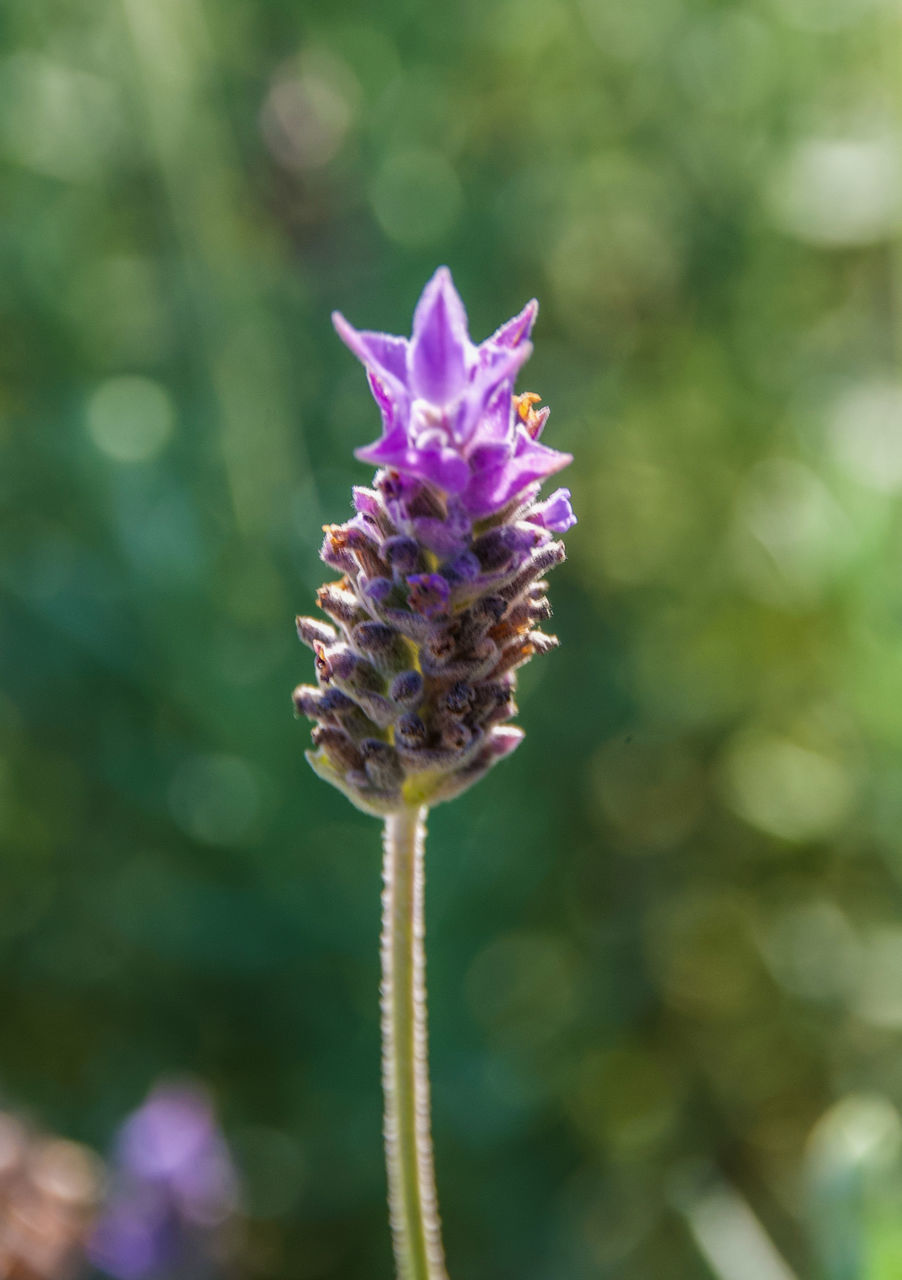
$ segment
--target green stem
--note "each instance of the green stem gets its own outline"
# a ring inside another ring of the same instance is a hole
[[[381,993],[384,1101],[384,1128],[390,1211],[396,1263],[400,1280],[447,1280],[436,1195],[431,1137],[427,1047],[424,926],[424,846],[426,809],[409,807],[386,818],[384,836],[381,957],[382,967]]]

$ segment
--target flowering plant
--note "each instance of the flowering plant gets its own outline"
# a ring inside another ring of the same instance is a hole
[[[89,1246],[89,1258],[101,1272],[119,1280],[218,1280],[226,1273],[224,1249],[227,1243],[226,1229],[234,1219],[238,1208],[238,1179],[206,1091],[189,1082],[157,1085],[141,1106],[128,1117],[118,1134],[112,1165],[112,1189]]]
[[[515,376],[532,351],[530,336],[538,308],[535,300],[478,346],[469,337],[466,315],[447,268],[440,268],[426,286],[415,311],[411,339],[356,330],[337,312],[333,318],[339,336],[363,364],[382,417],[382,436],[356,455],[378,468],[371,487],[354,487],[355,516],[343,524],[326,526],[321,558],[342,576],[318,592],[318,603],[331,622],[298,617],[298,636],[314,650],[317,684],[294,690],[295,708],[314,722],[311,766],[362,810],[386,817],[382,946],[383,1074],[390,1203],[399,1273],[410,1280],[436,1280],[445,1275],[432,1168],[427,1071],[423,937],[423,845],[426,808],[460,794],[518,746],[524,734],[512,724],[517,667],[558,643],[539,628],[550,615],[544,575],[565,558],[560,535],[575,522],[567,488],[539,501],[541,483],[572,460],[539,442],[549,413],[535,393],[514,394]]]

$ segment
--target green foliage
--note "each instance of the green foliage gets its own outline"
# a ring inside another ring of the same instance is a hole
[[[348,515],[350,484],[368,479],[350,455],[378,426],[363,379],[330,330],[333,306],[369,326],[399,332],[435,264],[451,265],[479,338],[535,293],[543,303],[527,385],[553,406],[547,442],[577,455],[570,482],[580,520],[553,588],[560,651],[523,675],[524,747],[474,793],[431,818],[427,896],[437,1165],[451,1275],[546,1280],[567,1276],[738,1280],[744,1229],[771,1239],[770,1263],[819,1280],[887,1280],[902,1268],[898,1190],[902,679],[900,282],[899,13],[886,1],[526,0],[452,5],[172,0],[7,0],[0,18],[1,346],[0,353],[0,665],[0,997],[3,1088],[51,1125],[100,1146],[159,1073],[188,1069],[212,1082],[247,1174],[252,1223],[246,1273],[261,1280],[388,1277],[378,1071],[379,830],[310,774],[288,694],[312,673],[292,627],[320,580],[319,525]]]

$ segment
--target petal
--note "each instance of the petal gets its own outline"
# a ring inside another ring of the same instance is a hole
[[[544,501],[531,510],[525,518],[555,533],[564,533],[578,522],[570,502],[571,494],[569,488],[559,488]]]
[[[532,299],[523,309],[520,313],[500,326],[488,341],[496,345],[506,347],[515,347],[525,340],[529,338],[533,325],[537,316],[539,307],[536,299]]]
[[[373,371],[367,371],[367,379],[373,396],[383,413],[384,417],[394,418],[395,402],[387,387]]]
[[[355,449],[355,457],[376,467],[387,467],[402,471],[408,455],[408,443],[403,428],[399,428],[369,445]]]
[[[507,463],[513,452],[508,441],[498,440],[482,444],[471,453],[469,460],[474,475],[483,474],[496,471]]]
[[[456,451],[450,448],[419,450],[410,445],[403,431],[398,429],[388,436],[356,450],[355,455],[358,459],[377,467],[384,467],[427,482],[448,494],[456,494],[466,487],[470,476],[468,464]]]
[[[531,484],[542,480],[567,466],[572,460],[572,456],[549,448],[533,441],[523,427],[518,427],[515,453],[502,463],[479,470],[473,457],[473,477],[462,497],[467,509],[476,519],[501,509]]]
[[[404,457],[407,447],[407,438],[404,418],[407,396],[403,391],[398,391],[397,396],[391,395],[386,387],[374,373],[368,372],[368,379],[372,393],[381,411],[383,423],[383,437],[370,445],[355,450],[355,456],[376,466],[394,466],[396,457]]]
[[[406,383],[407,340],[401,337],[368,331],[356,331],[337,310],[332,316],[333,324],[339,337],[368,370],[388,382],[390,386],[404,387]]]
[[[572,455],[551,449],[531,439],[523,428],[519,428],[517,447],[514,457],[505,468],[504,482],[497,496],[504,504],[532,482],[542,480],[562,469],[572,462]]]
[[[383,422],[383,434],[387,436],[400,425],[402,418],[402,407],[408,398],[399,394],[395,396],[391,395],[387,386],[372,372],[368,371],[367,376],[372,394],[380,409]]]
[[[530,343],[524,343],[513,351],[485,343],[479,350],[480,363],[471,373],[471,381],[460,401],[454,435],[463,445],[472,442],[473,448],[485,439],[497,439],[508,435],[511,415],[513,382],[519,369],[533,351]]]
[[[445,448],[440,450],[425,452],[410,450],[408,459],[410,472],[431,483],[444,492],[450,494],[457,494],[467,485],[470,474],[466,461],[453,449]]]
[[[473,348],[468,338],[466,315],[447,268],[441,267],[424,288],[415,312],[412,336],[407,354],[407,384],[416,396],[438,406],[445,406],[457,397],[466,384],[468,358]]]
[[[471,446],[472,452],[486,448],[503,447],[507,455],[513,451],[513,436],[514,438],[512,383],[503,383],[487,401],[478,421]]]
[[[468,485],[461,495],[461,499],[467,511],[473,519],[483,518],[504,505],[495,501],[495,494],[501,485],[505,470],[506,462],[491,468],[479,471],[475,469]]]
[[[532,355],[533,347],[530,342],[524,341],[514,346],[505,346],[490,339],[482,343],[476,350],[476,360],[470,374],[471,382],[481,377],[493,379],[497,385],[505,376],[513,378],[522,365]]]

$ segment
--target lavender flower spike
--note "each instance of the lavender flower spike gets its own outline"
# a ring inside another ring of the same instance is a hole
[[[542,578],[565,554],[556,536],[575,523],[568,489],[559,489],[545,502],[536,501],[540,483],[572,460],[538,441],[548,416],[534,393],[514,395],[514,377],[532,350],[529,337],[538,309],[534,301],[478,346],[469,338],[464,307],[444,266],[430,279],[417,306],[411,339],[355,330],[337,313],[333,320],[341,338],[364,365],[383,420],[383,437],[357,454],[379,467],[372,488],[355,490],[356,515],[345,524],[327,527],[322,559],[342,573],[341,581],[321,589],[318,602],[336,626],[299,618],[300,638],[314,649],[319,689],[302,686],[294,693],[297,709],[315,721],[311,766],[365,811],[385,815],[410,805],[434,804],[461,793],[519,744],[521,732],[505,725],[514,713],[515,668],[556,642],[538,631],[548,611]],[[419,700],[394,696],[394,682],[412,671],[422,676]]]
[[[332,317],[339,336],[364,366],[382,418],[382,436],[356,455],[378,468],[371,487],[354,489],[355,515],[343,524],[326,526],[321,558],[342,576],[319,590],[318,603],[331,622],[298,618],[298,637],[314,650],[317,684],[295,689],[295,708],[314,722],[309,762],[317,773],[343,791],[360,810],[386,817],[382,949],[383,1074],[390,1207],[399,1275],[405,1280],[444,1280],[445,1271],[435,1193],[429,1123],[422,916],[424,823],[427,807],[463,792],[520,744],[523,732],[512,724],[517,667],[558,643],[539,628],[550,614],[544,577],[565,558],[561,535],[576,522],[566,488],[539,502],[540,485],[573,459],[538,442],[549,413],[535,393],[514,394],[515,377],[533,350],[529,339],[538,309],[535,300],[479,345],[469,337],[466,313],[447,268],[438,268],[416,306],[411,339],[354,329],[338,312]]]

